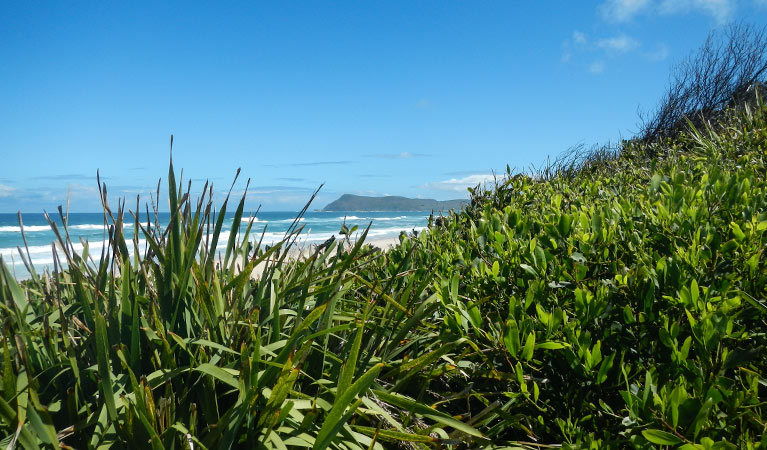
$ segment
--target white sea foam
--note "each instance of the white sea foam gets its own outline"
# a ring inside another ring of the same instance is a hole
[[[103,224],[82,224],[80,225],[71,225],[70,224],[69,229],[81,230],[102,230],[105,228]],[[123,225],[124,228],[129,226],[133,226],[133,224],[127,224],[127,223]]]
[[[360,217],[351,215],[353,216],[342,216],[335,219],[330,219],[335,221],[336,220],[340,221],[345,220],[362,220],[369,221],[367,220],[378,221],[390,221],[410,219],[421,221],[423,218],[419,216],[410,217],[408,216],[384,217]]]
[[[51,229],[49,225],[31,225],[29,226],[24,226],[24,231],[29,232],[50,231]],[[14,232],[21,233],[21,226],[0,226],[0,232]]]
[[[78,224],[76,225],[69,225],[67,229],[74,230],[102,230],[105,228],[104,224]],[[52,232],[52,229],[50,225],[25,225],[23,228],[25,233],[34,232]],[[21,233],[21,226],[0,226],[0,232]],[[123,228],[133,227],[133,223],[124,223]],[[60,224],[56,225],[60,229],[62,228]]]
[[[379,221],[386,221],[401,220],[406,219],[409,217],[407,216],[400,216],[396,217],[387,217],[375,218],[372,220]]]
[[[30,246],[26,248],[21,247],[22,253],[26,256],[28,254],[32,264],[37,267],[49,266],[53,265],[54,261],[51,244],[46,245],[40,245]],[[12,260],[14,266],[23,265],[23,262],[19,256],[17,248],[6,247],[8,248],[0,248],[0,253],[6,263],[10,265]],[[107,239],[103,241],[84,241],[87,243],[90,257],[96,259],[100,257],[103,249],[108,243]],[[85,245],[80,242],[73,242],[71,246],[75,253],[82,255]],[[66,259],[59,243],[54,243],[60,262],[65,263]],[[146,247],[146,239],[139,239],[138,244],[141,251]],[[134,248],[132,241],[127,243],[129,254],[133,256]]]
[[[395,237],[402,232],[421,231],[425,229],[425,216],[403,216],[369,217],[347,216],[347,221],[373,220],[374,224],[368,233],[368,240]],[[327,217],[315,217],[301,218],[301,222],[313,228],[306,227],[297,239],[298,245],[319,244],[334,236],[340,239],[337,228],[328,226],[335,222],[339,227],[342,219],[334,215]],[[291,218],[270,221],[276,226],[264,233],[256,226],[252,231],[249,239],[254,245],[261,240],[262,245],[273,245],[281,241],[285,236],[285,228],[295,220]],[[54,260],[51,249],[51,244],[30,246],[28,250],[33,265],[39,270],[52,267]],[[6,264],[14,266],[16,271],[24,271],[23,262],[15,247],[0,248],[0,252]],[[100,240],[89,241],[89,253],[94,260],[98,260],[104,247],[108,243]],[[216,251],[220,252],[226,248],[230,235],[231,221],[220,234]],[[74,241],[77,231],[103,230],[104,224],[70,225]],[[33,225],[24,227],[25,231],[33,232],[50,231],[50,227],[46,225]],[[20,232],[20,226],[0,226],[0,232]],[[72,246],[76,253],[82,254],[83,244],[76,242]],[[56,243],[60,262],[65,263],[64,255]],[[139,249],[143,252],[147,244],[142,238],[139,242]],[[359,238],[364,230],[358,229],[352,238]],[[135,251],[130,241],[128,247],[131,254]],[[257,220],[256,222],[266,225],[269,220]],[[241,242],[242,235],[238,235],[238,242]],[[26,257],[27,249],[21,248]],[[207,242],[204,236],[202,246]],[[211,245],[208,237],[207,245]],[[376,226],[376,222],[381,226]]]
[[[21,251],[26,257],[27,253],[33,265],[49,265],[54,263],[51,244],[43,245],[30,246],[26,248],[21,247]],[[23,263],[19,256],[18,248],[0,248],[0,254],[9,265],[12,259],[14,265],[19,265]],[[94,251],[100,252],[104,245],[103,242],[89,244],[89,251],[92,255]],[[83,247],[82,243],[73,243],[73,247],[77,253],[82,253]],[[61,246],[56,242],[57,251],[60,255],[60,260],[64,260],[64,256],[61,253]]]

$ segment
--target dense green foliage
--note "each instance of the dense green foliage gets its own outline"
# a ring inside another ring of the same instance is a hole
[[[694,130],[656,148],[661,157],[647,162],[643,144],[626,142],[620,157],[586,165],[574,173],[569,166],[545,179],[514,175],[491,191],[477,193],[469,211],[440,219],[440,227],[420,236],[419,266],[433,270],[443,306],[442,335],[462,336],[476,343],[483,351],[462,360],[462,375],[470,387],[463,406],[451,401],[447,409],[472,418],[489,405],[495,408],[480,421],[471,422],[495,441],[539,439],[543,443],[561,442],[576,447],[644,447],[649,439],[653,444],[699,444],[700,448],[767,448],[767,123],[764,109],[731,118],[715,129]],[[442,380],[455,391],[468,389],[460,375]],[[401,247],[386,257],[392,258],[406,250]]]
[[[230,236],[221,262],[215,258],[226,205],[214,214],[210,191],[195,203],[169,170],[171,221],[167,227],[134,221],[136,239],[127,241],[122,234],[125,205],[104,211],[112,245],[90,265],[90,255],[73,252],[65,229],[58,229],[61,260],[69,267],[18,283],[3,265],[0,277],[0,447],[145,448],[468,448],[654,448],[658,445],[686,449],[733,448],[767,449],[767,255],[767,109],[739,111],[712,129],[689,131],[661,144],[626,143],[617,155],[537,176],[511,175],[492,190],[475,190],[468,208],[437,219],[427,232],[401,239],[400,245],[383,253],[359,241],[329,241],[298,260],[286,258],[301,228],[294,227],[282,243],[266,250],[251,244],[250,230]],[[237,230],[243,214],[244,196],[236,207],[233,230]]]

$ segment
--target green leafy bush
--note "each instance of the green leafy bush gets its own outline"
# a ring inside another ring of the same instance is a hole
[[[765,439],[767,380],[767,264],[767,115],[763,109],[735,113],[715,128],[689,131],[667,146],[659,159],[645,160],[643,144],[628,142],[618,158],[567,176],[512,176],[490,191],[477,190],[468,210],[440,219],[440,224],[414,241],[420,250],[411,255],[404,245],[385,256],[389,261],[417,257],[419,266],[431,268],[438,275],[434,287],[441,304],[441,334],[465,338],[478,350],[465,355],[454,372],[431,380],[438,395],[426,401],[440,401],[452,413],[475,419],[469,421],[495,442],[562,443],[571,448],[652,448],[654,443],[688,448],[767,448]]]

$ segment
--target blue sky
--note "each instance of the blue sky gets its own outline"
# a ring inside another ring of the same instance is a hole
[[[9,2],[0,3],[0,212],[53,210],[70,195],[72,211],[99,211],[95,174],[98,168],[113,198],[127,196],[132,206],[138,193],[147,201],[159,178],[166,178],[170,133],[174,134],[174,163],[198,188],[209,178],[218,192],[226,191],[238,166],[242,168],[242,179],[251,178],[248,208],[262,204],[264,210],[297,210],[321,182],[326,184],[313,207],[319,208],[343,193],[448,199],[467,196],[466,187],[505,170],[505,166],[528,169],[574,145],[613,142],[637,131],[637,109],[652,110],[666,85],[670,66],[699,46],[711,29],[739,19],[761,26],[767,22],[767,0],[610,0],[598,2],[419,1],[355,2]]]

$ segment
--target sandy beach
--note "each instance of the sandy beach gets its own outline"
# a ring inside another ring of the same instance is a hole
[[[365,243],[372,246],[377,247],[384,251],[387,251],[395,246],[399,243],[399,236],[392,236],[390,237],[386,237],[371,239],[367,239]],[[287,258],[293,259],[309,256],[315,247],[314,243],[307,245],[299,245],[291,249]],[[259,263],[254,269],[252,275],[253,278],[258,278],[263,271],[264,267],[270,260]]]

